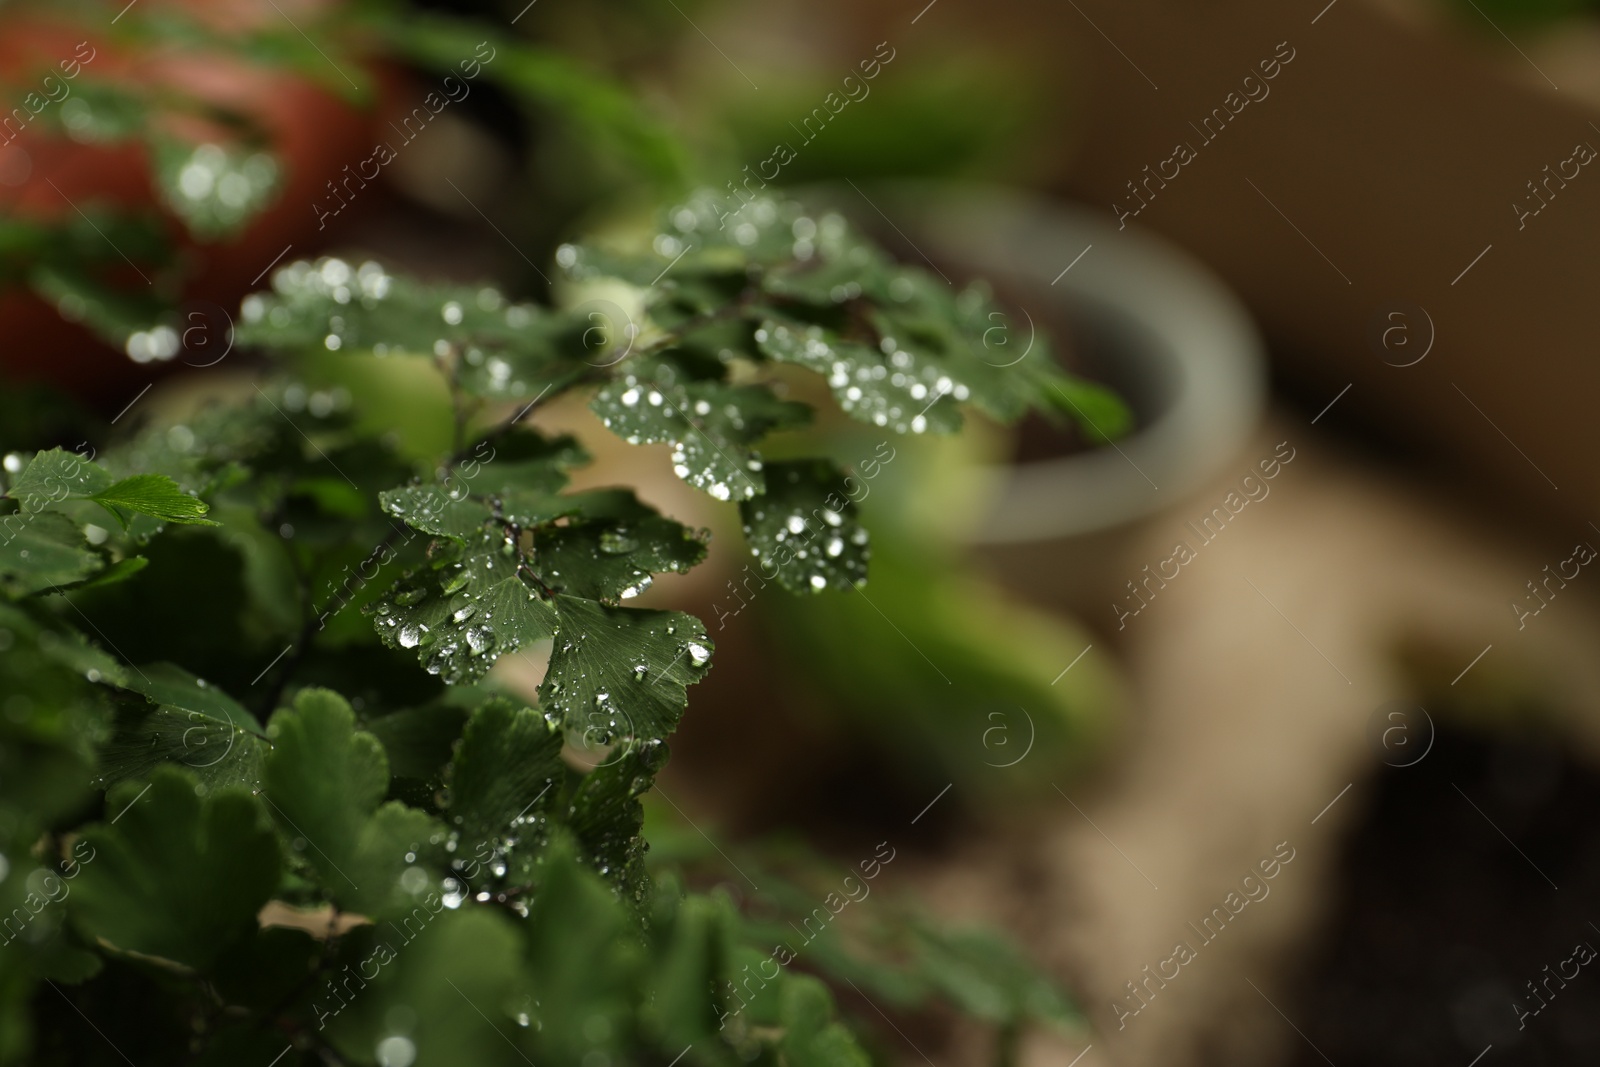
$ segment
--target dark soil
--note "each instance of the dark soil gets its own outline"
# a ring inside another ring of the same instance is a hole
[[[1295,1067],[1423,1067],[1438,1065],[1487,1067],[1600,1064],[1600,957],[1580,968],[1573,950],[1581,943],[1600,949],[1600,774],[1547,739],[1441,732],[1427,757],[1410,768],[1384,768],[1362,819],[1345,846],[1333,914],[1283,1007],[1303,1035],[1289,1061]]]

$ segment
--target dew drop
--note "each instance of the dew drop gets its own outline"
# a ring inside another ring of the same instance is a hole
[[[639,546],[639,542],[627,533],[625,529],[620,527],[601,532],[599,539],[599,548],[601,552],[610,555],[621,555],[635,551]]]

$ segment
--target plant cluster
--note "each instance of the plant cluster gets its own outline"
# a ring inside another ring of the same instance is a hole
[[[710,195],[671,208],[649,244],[562,246],[556,257],[577,303],[555,307],[511,301],[492,286],[441,287],[333,258],[288,264],[242,306],[237,341],[279,364],[234,401],[145,427],[99,450],[6,454],[0,565],[0,831],[2,1059],[109,1063],[108,1037],[137,1062],[536,1063],[839,1064],[868,1061],[815,970],[902,1007],[943,995],[1012,1032],[1027,1019],[1067,1017],[1058,994],[994,939],[891,923],[855,952],[832,942],[773,974],[771,930],[721,891],[689,892],[674,872],[647,867],[642,810],[692,686],[709,669],[714,645],[693,615],[626,606],[657,574],[688,571],[705,557],[707,535],[660,514],[626,488],[568,491],[568,473],[587,460],[576,440],[537,429],[539,407],[580,389],[600,421],[629,442],[667,444],[680,479],[739,509],[750,551],[785,588],[808,596],[865,582],[869,545],[839,468],[826,459],[764,460],[761,438],[808,421],[811,407],[785,396],[786,364],[822,375],[845,413],[905,433],[955,430],[966,406],[1004,420],[1036,408],[1115,426],[1116,401],[1040,360],[1001,369],[983,359],[992,301],[980,287],[958,291],[885,255],[837,215],[763,199],[725,228]],[[433,366],[449,448],[416,460],[350,390],[308,386],[308,368],[355,359]],[[550,657],[535,707],[507,695],[489,673],[498,658],[547,643]],[[604,327],[581,296],[598,286],[616,298]]]
[[[942,928],[889,900],[858,908],[893,844],[842,882],[741,852],[763,890],[733,893],[721,850],[686,847],[668,823],[645,834],[646,805],[692,686],[710,668],[714,645],[699,618],[629,605],[660,574],[686,572],[706,558],[708,534],[657,512],[628,488],[570,489],[589,457],[574,438],[539,429],[541,407],[574,394],[626,442],[668,446],[675,475],[737,511],[761,576],[805,597],[865,583],[870,549],[850,471],[822,458],[766,458],[762,442],[812,420],[799,383],[814,372],[847,415],[898,434],[955,431],[966,407],[1006,422],[1034,409],[1076,421],[1089,438],[1120,432],[1126,413],[1105,392],[1060,372],[1045,350],[1012,367],[985,358],[996,309],[981,286],[958,290],[887,255],[836,215],[765,197],[726,210],[707,192],[672,207],[646,238],[557,248],[549,303],[513,299],[495,285],[448,286],[333,257],[284,264],[196,354],[225,398],[148,418],[156,397],[102,426],[47,391],[0,392],[0,1063],[382,1064],[859,1064],[884,1057],[863,1008],[913,1010],[937,998],[995,1026],[1007,1051],[1025,1023],[1073,1018],[1058,991],[1001,938]],[[268,116],[139,76],[126,57],[191,53],[306,79],[364,105],[384,67],[449,73],[467,56],[493,54],[474,74],[594,186],[552,215],[616,196],[618,169],[648,188],[673,187],[686,170],[681,151],[621,88],[561,52],[474,21],[372,0],[219,29],[180,4],[91,19],[102,47],[31,113],[25,135],[142,151],[156,202],[0,219],[0,286],[28,289],[143,363],[170,360],[190,345],[179,307],[208,247],[236,239],[278,199],[291,166]],[[549,659],[531,705],[492,671],[504,656]]]

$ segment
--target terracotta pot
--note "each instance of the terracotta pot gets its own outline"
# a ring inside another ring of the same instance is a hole
[[[0,18],[0,69],[10,72],[4,92],[27,112],[44,94],[25,104],[47,74],[54,75],[48,90],[69,101],[74,83],[60,63],[84,56],[75,79],[159,86],[212,107],[237,112],[258,125],[282,165],[279,189],[272,204],[238,235],[220,241],[197,241],[159,200],[142,143],[87,144],[54,135],[40,116],[25,127],[0,154],[0,213],[52,222],[93,206],[156,213],[172,236],[184,269],[179,302],[202,302],[230,310],[287,246],[299,255],[312,254],[334,229],[320,229],[312,207],[325,183],[369,149],[376,110],[355,104],[302,74],[246,64],[236,56],[218,52],[126,51],[109,42],[97,26],[95,32],[28,12]],[[12,378],[44,380],[73,391],[90,402],[115,403],[125,398],[127,388],[177,364],[137,364],[27,291],[14,290],[0,297],[0,317],[8,342],[0,348],[0,368]],[[159,119],[172,135],[197,144],[233,136],[220,125],[188,114]],[[149,264],[117,265],[105,280],[134,292],[156,276]],[[377,86],[380,97],[400,79],[391,72],[372,73],[345,63],[351,77]]]

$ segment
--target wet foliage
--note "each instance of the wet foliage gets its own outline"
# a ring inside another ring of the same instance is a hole
[[[752,202],[729,220],[703,198],[670,209],[654,238],[620,246],[563,246],[556,259],[571,290],[558,306],[511,301],[492,286],[441,287],[333,258],[285,264],[240,310],[236,344],[265,353],[272,371],[232,399],[78,450],[5,448],[0,513],[0,972],[0,1062],[86,1062],[106,1058],[101,1036],[55,1015],[76,1008],[137,1062],[274,1063],[854,1064],[870,1060],[815,972],[860,982],[904,1007],[940,997],[1004,1028],[1070,1017],[1057,994],[1002,942],[906,922],[878,939],[909,946],[867,962],[833,942],[793,969],[767,958],[766,936],[723,891],[691,892],[646,862],[643,809],[694,684],[712,667],[714,646],[696,617],[629,605],[656,577],[700,564],[709,535],[658,513],[626,488],[570,491],[568,474],[589,460],[575,440],[538,430],[540,407],[573,391],[623,440],[668,447],[677,476],[739,512],[751,552],[790,591],[809,597],[867,582],[870,540],[830,460],[764,460],[763,437],[810,421],[811,407],[790,397],[793,376],[816,372],[847,414],[906,434],[954,430],[966,405],[1005,419],[1029,409],[1093,411],[1102,429],[1121,417],[1114,400],[1042,361],[1002,370],[983,357],[990,301],[980,288],[953,293],[921,271],[892,263],[838,217],[775,201]],[[384,422],[383,392],[307,381],[339,361],[432,368],[443,449],[403,451]],[[534,704],[509,694],[492,670],[504,656],[547,648],[550,659]],[[752,962],[775,967],[745,1013]]]

